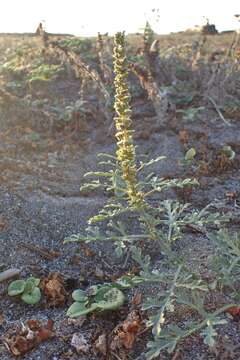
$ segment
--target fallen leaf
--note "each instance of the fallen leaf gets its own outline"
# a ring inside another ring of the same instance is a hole
[[[21,328],[15,329],[10,331],[4,338],[4,343],[8,350],[15,356],[21,356],[32,350],[33,348],[37,347],[40,343],[49,339],[53,337],[53,321],[49,319],[45,327],[39,320],[33,319],[27,321],[26,324],[22,324]]]
[[[226,197],[232,200],[238,199],[237,198],[237,192],[235,191],[231,191],[233,192],[230,191],[228,192],[226,192],[225,195]]]
[[[132,301],[132,304],[136,306],[140,304],[141,304],[142,300],[142,294],[140,292],[136,292],[133,297],[131,303]]]
[[[98,352],[99,352],[104,355],[108,354],[107,353],[107,338],[106,334],[103,334],[99,336],[97,340],[96,340],[94,345]]]
[[[131,349],[136,339],[136,337],[142,326],[142,321],[140,316],[138,312],[136,311],[132,311],[123,322],[116,327],[113,331],[113,337],[110,346],[111,350],[115,351],[123,348],[127,349]]]
[[[233,318],[234,321],[239,321],[240,319],[240,307],[234,306],[236,307],[232,307],[228,308],[226,312],[230,314]]]
[[[48,340],[51,336],[52,331],[47,328],[42,328],[38,331],[37,336],[37,338],[39,342],[42,342]]]
[[[92,257],[96,255],[86,244],[82,243],[81,242],[81,247],[85,256],[90,257]]]
[[[56,273],[50,273],[48,277],[42,280],[40,286],[44,294],[47,298],[49,307],[50,306],[55,306],[53,307],[65,305],[64,304],[66,300],[66,292],[64,286],[64,281],[60,274]]]
[[[180,131],[179,132],[179,137],[180,141],[184,144],[187,144],[189,140],[189,134],[186,130],[182,130]]]
[[[4,215],[0,215],[0,231],[4,230],[5,229],[7,225],[7,220],[2,216]]]
[[[4,324],[3,323],[5,322],[5,319],[3,313],[0,313],[0,326]]]
[[[131,349],[133,346],[135,339],[135,334],[131,332],[120,332],[118,335],[118,337],[123,345],[126,349]]]
[[[30,319],[32,320],[28,320],[26,323],[30,330],[35,331],[40,329],[41,327],[42,326],[40,321],[35,319]]]

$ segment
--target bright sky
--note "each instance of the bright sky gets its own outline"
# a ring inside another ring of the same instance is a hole
[[[129,32],[136,32],[143,28],[147,18],[156,32],[161,33],[165,33],[179,31],[194,27],[195,25],[204,23],[204,16],[208,17],[211,23],[215,23],[218,30],[237,29],[237,22],[232,15],[240,13],[240,0],[128,0],[0,0],[0,32],[34,32],[39,22],[44,20],[47,32],[58,32],[71,33],[76,35],[93,36],[99,31],[103,33],[107,32],[112,33],[122,30]],[[154,8],[158,8],[160,17],[158,23],[156,20],[156,12],[150,12]]]

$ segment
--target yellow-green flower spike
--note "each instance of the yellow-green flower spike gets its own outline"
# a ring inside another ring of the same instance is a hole
[[[114,66],[115,78],[114,82],[115,86],[115,102],[114,106],[116,113],[115,119],[117,144],[117,152],[116,150],[117,159],[122,170],[122,175],[127,187],[128,200],[131,206],[142,206],[144,203],[143,194],[137,190],[137,180],[135,158],[135,148],[133,142],[131,123],[130,95],[127,83],[128,72],[128,68],[125,53],[125,34],[120,32],[115,35],[114,48]]]

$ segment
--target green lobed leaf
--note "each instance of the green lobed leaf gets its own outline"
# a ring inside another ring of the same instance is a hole
[[[8,287],[8,294],[9,296],[13,296],[20,295],[22,293],[23,293],[25,286],[26,283],[25,280],[16,280],[12,282],[11,282],[9,286]]]
[[[76,290],[72,293],[72,297],[75,301],[80,302],[85,302],[89,299],[88,298],[86,294],[85,291],[81,290],[82,289],[78,289]]]
[[[86,307],[86,306],[84,303],[80,302],[74,302],[69,308],[67,312],[67,316],[72,317],[70,318],[75,318],[80,316],[85,315],[94,311],[98,308],[97,304],[95,304],[93,303],[90,307]]]
[[[24,292],[21,296],[21,299],[26,303],[30,305],[33,305],[39,302],[41,298],[41,292],[39,288],[37,287],[36,287],[29,293]]]
[[[94,299],[94,300],[99,308],[103,310],[114,310],[122,306],[125,300],[125,297],[121,290],[120,290],[115,287],[102,287],[97,293]]]
[[[32,292],[34,288],[38,286],[40,282],[40,279],[33,277],[29,277],[25,282],[25,287],[24,292],[28,293]]]

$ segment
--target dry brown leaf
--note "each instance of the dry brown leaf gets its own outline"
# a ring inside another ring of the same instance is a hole
[[[108,354],[107,353],[107,338],[106,334],[103,334],[98,337],[98,338],[95,342],[95,347],[98,352],[104,355]]]
[[[90,257],[92,257],[96,255],[86,244],[82,243],[81,246],[82,249],[85,256]]]
[[[14,330],[5,336],[4,343],[9,351],[15,356],[21,356],[32,350],[33,348],[37,347],[40,343],[49,339],[53,337],[53,321],[49,319],[45,327],[39,320],[33,319],[27,321],[26,324],[22,324],[22,326],[20,329]]]
[[[230,308],[229,308],[225,311],[231,315],[234,321],[239,321],[240,319],[240,307],[235,306]]]
[[[4,324],[3,323],[5,322],[5,319],[3,313],[0,313],[0,326]]]
[[[2,231],[6,228],[7,224],[7,220],[2,216],[4,215],[0,215],[0,231]]]
[[[40,286],[44,294],[47,298],[49,307],[50,306],[63,306],[66,300],[66,292],[64,286],[64,281],[60,274],[56,273],[50,273],[48,277],[42,280]]]
[[[230,192],[226,192],[225,195],[226,197],[232,200],[233,200],[237,199],[237,195],[238,195],[236,191],[228,191]]]
[[[180,141],[184,144],[187,144],[189,140],[189,134],[187,130],[182,130],[180,131],[179,132],[179,137]]]
[[[132,302],[133,305],[138,306],[140,303],[141,305],[142,299],[142,294],[140,292],[136,292],[133,297],[131,302]]]
[[[110,346],[111,350],[115,351],[123,348],[127,349],[131,349],[142,326],[142,321],[140,316],[138,312],[136,311],[132,311],[123,322],[116,327],[113,331],[113,337]]]

